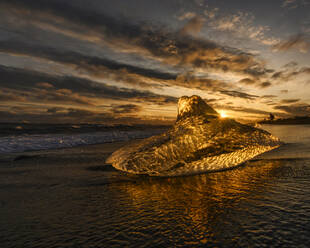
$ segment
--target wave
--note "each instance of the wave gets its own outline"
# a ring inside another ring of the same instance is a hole
[[[49,149],[68,148],[83,145],[106,143],[122,141],[128,141],[128,140],[145,138],[162,132],[162,130],[158,130],[147,130],[125,131],[119,131],[115,130],[107,132],[97,132],[77,134],[41,134],[31,135],[27,134],[19,135],[15,135],[0,137],[0,153],[14,153],[19,152],[40,150]]]

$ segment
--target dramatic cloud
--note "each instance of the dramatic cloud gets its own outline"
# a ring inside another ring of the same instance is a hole
[[[207,78],[202,78],[196,77],[193,73],[177,74],[159,71],[118,62],[103,58],[87,56],[79,53],[67,51],[56,50],[52,48],[38,45],[34,46],[29,44],[16,41],[0,41],[0,51],[33,57],[41,58],[63,64],[78,71],[78,73],[86,74],[107,80],[111,79],[115,81],[124,82],[129,84],[136,85],[143,88],[147,88],[152,86],[159,87],[156,83],[163,83],[171,85],[179,85],[188,88],[194,88],[211,91],[218,91],[227,88],[232,88],[225,83],[224,81]],[[254,67],[250,69],[247,69],[243,72],[256,78],[270,72],[264,69],[263,71],[258,67]],[[267,87],[264,84],[260,83],[258,79],[254,80],[248,78],[240,81],[240,82],[249,84],[250,80],[259,87]],[[223,68],[230,67],[228,64],[233,62],[223,58],[217,62],[218,64],[223,63]],[[239,62],[247,63],[249,59],[245,56],[239,55]],[[195,63],[201,64],[206,62],[196,60]]]
[[[166,80],[173,79],[177,78],[175,74],[168,73],[154,70],[148,68],[144,68],[114,61],[109,59],[96,57],[88,56],[75,52],[56,50],[50,47],[39,45],[33,45],[13,40],[6,41],[0,41],[0,52],[12,53],[16,55],[26,55],[31,57],[35,57],[47,59],[53,61],[70,65],[74,65],[78,69],[98,74],[104,72],[111,73],[115,70],[117,74],[121,70],[147,77]]]
[[[72,103],[86,105],[92,105],[96,102],[101,99],[128,100],[138,102],[162,104],[174,103],[178,100],[174,97],[155,94],[148,91],[140,91],[132,89],[125,89],[107,85],[84,79],[72,77],[60,77],[19,69],[0,66],[0,87],[14,93],[22,99],[27,98],[32,101],[45,102]],[[45,82],[43,86],[41,82]]]
[[[195,38],[185,35],[184,32],[172,32],[167,29],[146,24],[142,25],[133,24],[126,20],[118,19],[80,9],[63,2],[45,2],[42,6],[37,4],[37,2],[32,0],[16,1],[2,1],[3,7],[17,9],[14,13],[21,18],[25,19],[33,25],[38,25],[44,23],[56,27],[50,31],[56,32],[55,28],[60,29],[66,29],[71,31],[64,31],[63,33],[69,35],[76,32],[80,35],[87,30],[89,36],[95,35],[97,40],[114,48],[118,51],[136,51],[139,55],[149,56],[166,63],[179,66],[192,66],[224,71],[232,71],[251,75],[258,72],[262,75],[266,72],[265,65],[253,55],[236,49],[228,48],[207,40]],[[202,22],[198,17],[194,17],[183,29],[188,30],[198,30]],[[49,27],[44,26],[45,29]]]
[[[39,120],[40,114],[49,120],[78,121],[112,120],[135,121],[171,118],[175,115],[177,98],[183,95],[199,94],[215,106],[229,105],[231,113],[238,117],[260,118],[275,107],[279,107],[279,113],[290,115],[291,111],[283,109],[309,104],[307,94],[310,71],[307,54],[309,50],[309,35],[306,31],[309,23],[306,7],[289,10],[296,5],[305,5],[305,0],[288,0],[278,3],[256,2],[246,3],[227,1],[161,1],[155,4],[151,1],[123,1],[93,0],[89,2],[68,0],[1,0],[0,6],[0,110],[8,113],[0,119],[11,118]],[[290,53],[269,53],[266,45],[272,47],[274,51],[290,51]],[[289,39],[278,39],[286,35]],[[279,10],[280,15],[272,15]],[[297,36],[295,32],[303,32]]]

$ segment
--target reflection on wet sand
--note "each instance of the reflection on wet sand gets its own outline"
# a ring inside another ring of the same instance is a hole
[[[260,197],[270,184],[275,176],[277,170],[281,165],[281,161],[273,160],[263,160],[259,161],[252,161],[236,169],[215,173],[204,174],[195,176],[168,178],[153,178],[145,177],[141,178],[134,183],[125,183],[121,188],[122,193],[127,193],[136,209],[138,214],[144,212],[147,206],[149,211],[156,215],[164,225],[175,221],[175,227],[180,229],[189,235],[194,235],[198,243],[210,242],[213,236],[226,226],[232,225],[234,218],[242,218],[242,216],[230,216],[230,211],[240,207],[240,202]]]

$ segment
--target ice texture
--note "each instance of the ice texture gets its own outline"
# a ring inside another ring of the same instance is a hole
[[[220,118],[217,112],[208,105],[198,96],[180,97],[178,104],[178,116],[175,125],[165,133],[145,139],[132,145],[126,146],[116,151],[107,159],[107,163],[111,163],[117,169],[131,173],[138,174],[147,174],[153,176],[174,176],[194,174],[211,171],[221,170],[237,166],[246,161],[260,154],[278,147],[282,144],[280,140],[269,133],[260,129],[239,123],[233,119],[225,118]]]

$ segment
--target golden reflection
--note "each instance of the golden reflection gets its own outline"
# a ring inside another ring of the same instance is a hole
[[[182,222],[187,223],[186,232],[190,233],[195,229],[195,235],[199,234],[197,239],[203,241],[206,237],[210,238],[213,231],[221,227],[219,223],[226,223],[225,215],[229,209],[238,208],[238,203],[257,197],[264,193],[271,180],[276,174],[276,169],[281,165],[281,161],[262,160],[249,162],[244,166],[231,170],[194,176],[169,178],[140,177],[133,183],[127,183],[121,188],[130,198],[138,213],[144,210],[145,206],[148,206],[152,212],[159,216],[168,216],[172,210],[179,212],[178,218],[182,218]]]

